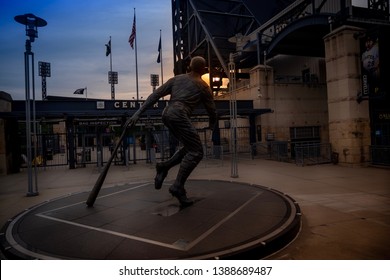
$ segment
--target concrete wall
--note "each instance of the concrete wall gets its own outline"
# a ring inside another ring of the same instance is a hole
[[[250,85],[237,89],[237,100],[254,100],[254,108],[271,108],[274,112],[270,114],[265,114],[257,118],[256,124],[262,126],[262,139],[265,140],[268,133],[274,134],[275,140],[286,141],[290,140],[290,127],[313,126],[320,126],[321,130],[321,142],[329,142],[328,124],[327,93],[325,84],[309,85],[301,84],[280,84],[274,83],[274,69],[268,66],[260,65],[250,71]],[[230,99],[227,94],[223,99]]]

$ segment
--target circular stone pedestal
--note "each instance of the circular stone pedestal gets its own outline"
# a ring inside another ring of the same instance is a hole
[[[191,207],[181,209],[177,200],[168,193],[168,185],[164,185],[161,190],[155,190],[152,182],[131,183],[119,186],[102,189],[93,207],[87,207],[85,203],[89,193],[78,193],[52,200],[29,209],[10,220],[3,228],[1,234],[1,249],[6,257],[12,259],[138,259],[259,259],[275,252],[288,244],[298,234],[300,227],[300,210],[298,204],[288,196],[277,191],[260,186],[235,182],[198,180],[189,180],[186,185],[188,197],[196,201]]]

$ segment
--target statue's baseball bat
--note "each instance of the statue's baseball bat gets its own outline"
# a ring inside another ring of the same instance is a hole
[[[108,161],[104,167],[102,172],[100,174],[91,192],[90,193],[86,203],[88,207],[92,207],[98,195],[103,184],[111,164],[115,156],[120,145],[126,134],[127,129],[129,124],[131,120],[129,117],[124,126],[124,128],[118,142],[117,143]]]

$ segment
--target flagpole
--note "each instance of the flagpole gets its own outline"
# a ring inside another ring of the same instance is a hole
[[[138,78],[138,69],[137,52],[137,37],[136,35],[134,39],[135,41],[135,55],[136,71],[136,95],[138,101],[139,99],[139,95]],[[134,23],[136,27],[136,18],[135,7],[134,9]]]
[[[161,44],[160,55],[161,71],[161,86],[164,82],[163,75],[163,66],[162,51],[162,43],[161,28],[160,30],[160,40]]]
[[[109,40],[110,44],[110,70],[112,73],[112,48],[111,45],[112,47],[111,39],[111,35]]]

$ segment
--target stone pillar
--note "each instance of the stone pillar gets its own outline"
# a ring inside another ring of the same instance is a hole
[[[19,167],[20,163],[19,156],[20,158],[18,131],[17,123],[16,119],[7,118],[9,119],[0,119],[0,175],[5,175],[7,174],[19,172]],[[5,92],[0,91],[0,112],[12,112],[12,96]]]
[[[274,80],[273,75],[273,68],[265,65],[256,65],[250,72],[251,95],[253,102],[254,108],[269,108],[273,109],[276,107],[275,100],[274,84],[273,83]],[[267,138],[266,135],[271,134],[276,134],[278,125],[276,121],[276,113],[269,113],[257,117],[254,126],[261,124],[262,134],[261,140],[265,142]]]
[[[361,29],[355,27],[343,26],[333,31],[324,38],[327,81],[328,107],[329,119],[329,137],[333,152],[339,153],[339,163],[349,165],[359,165],[369,160],[370,130],[369,107],[368,101],[359,103],[357,101],[357,94],[361,90],[360,51],[359,40],[354,38],[354,34],[358,33]]]

